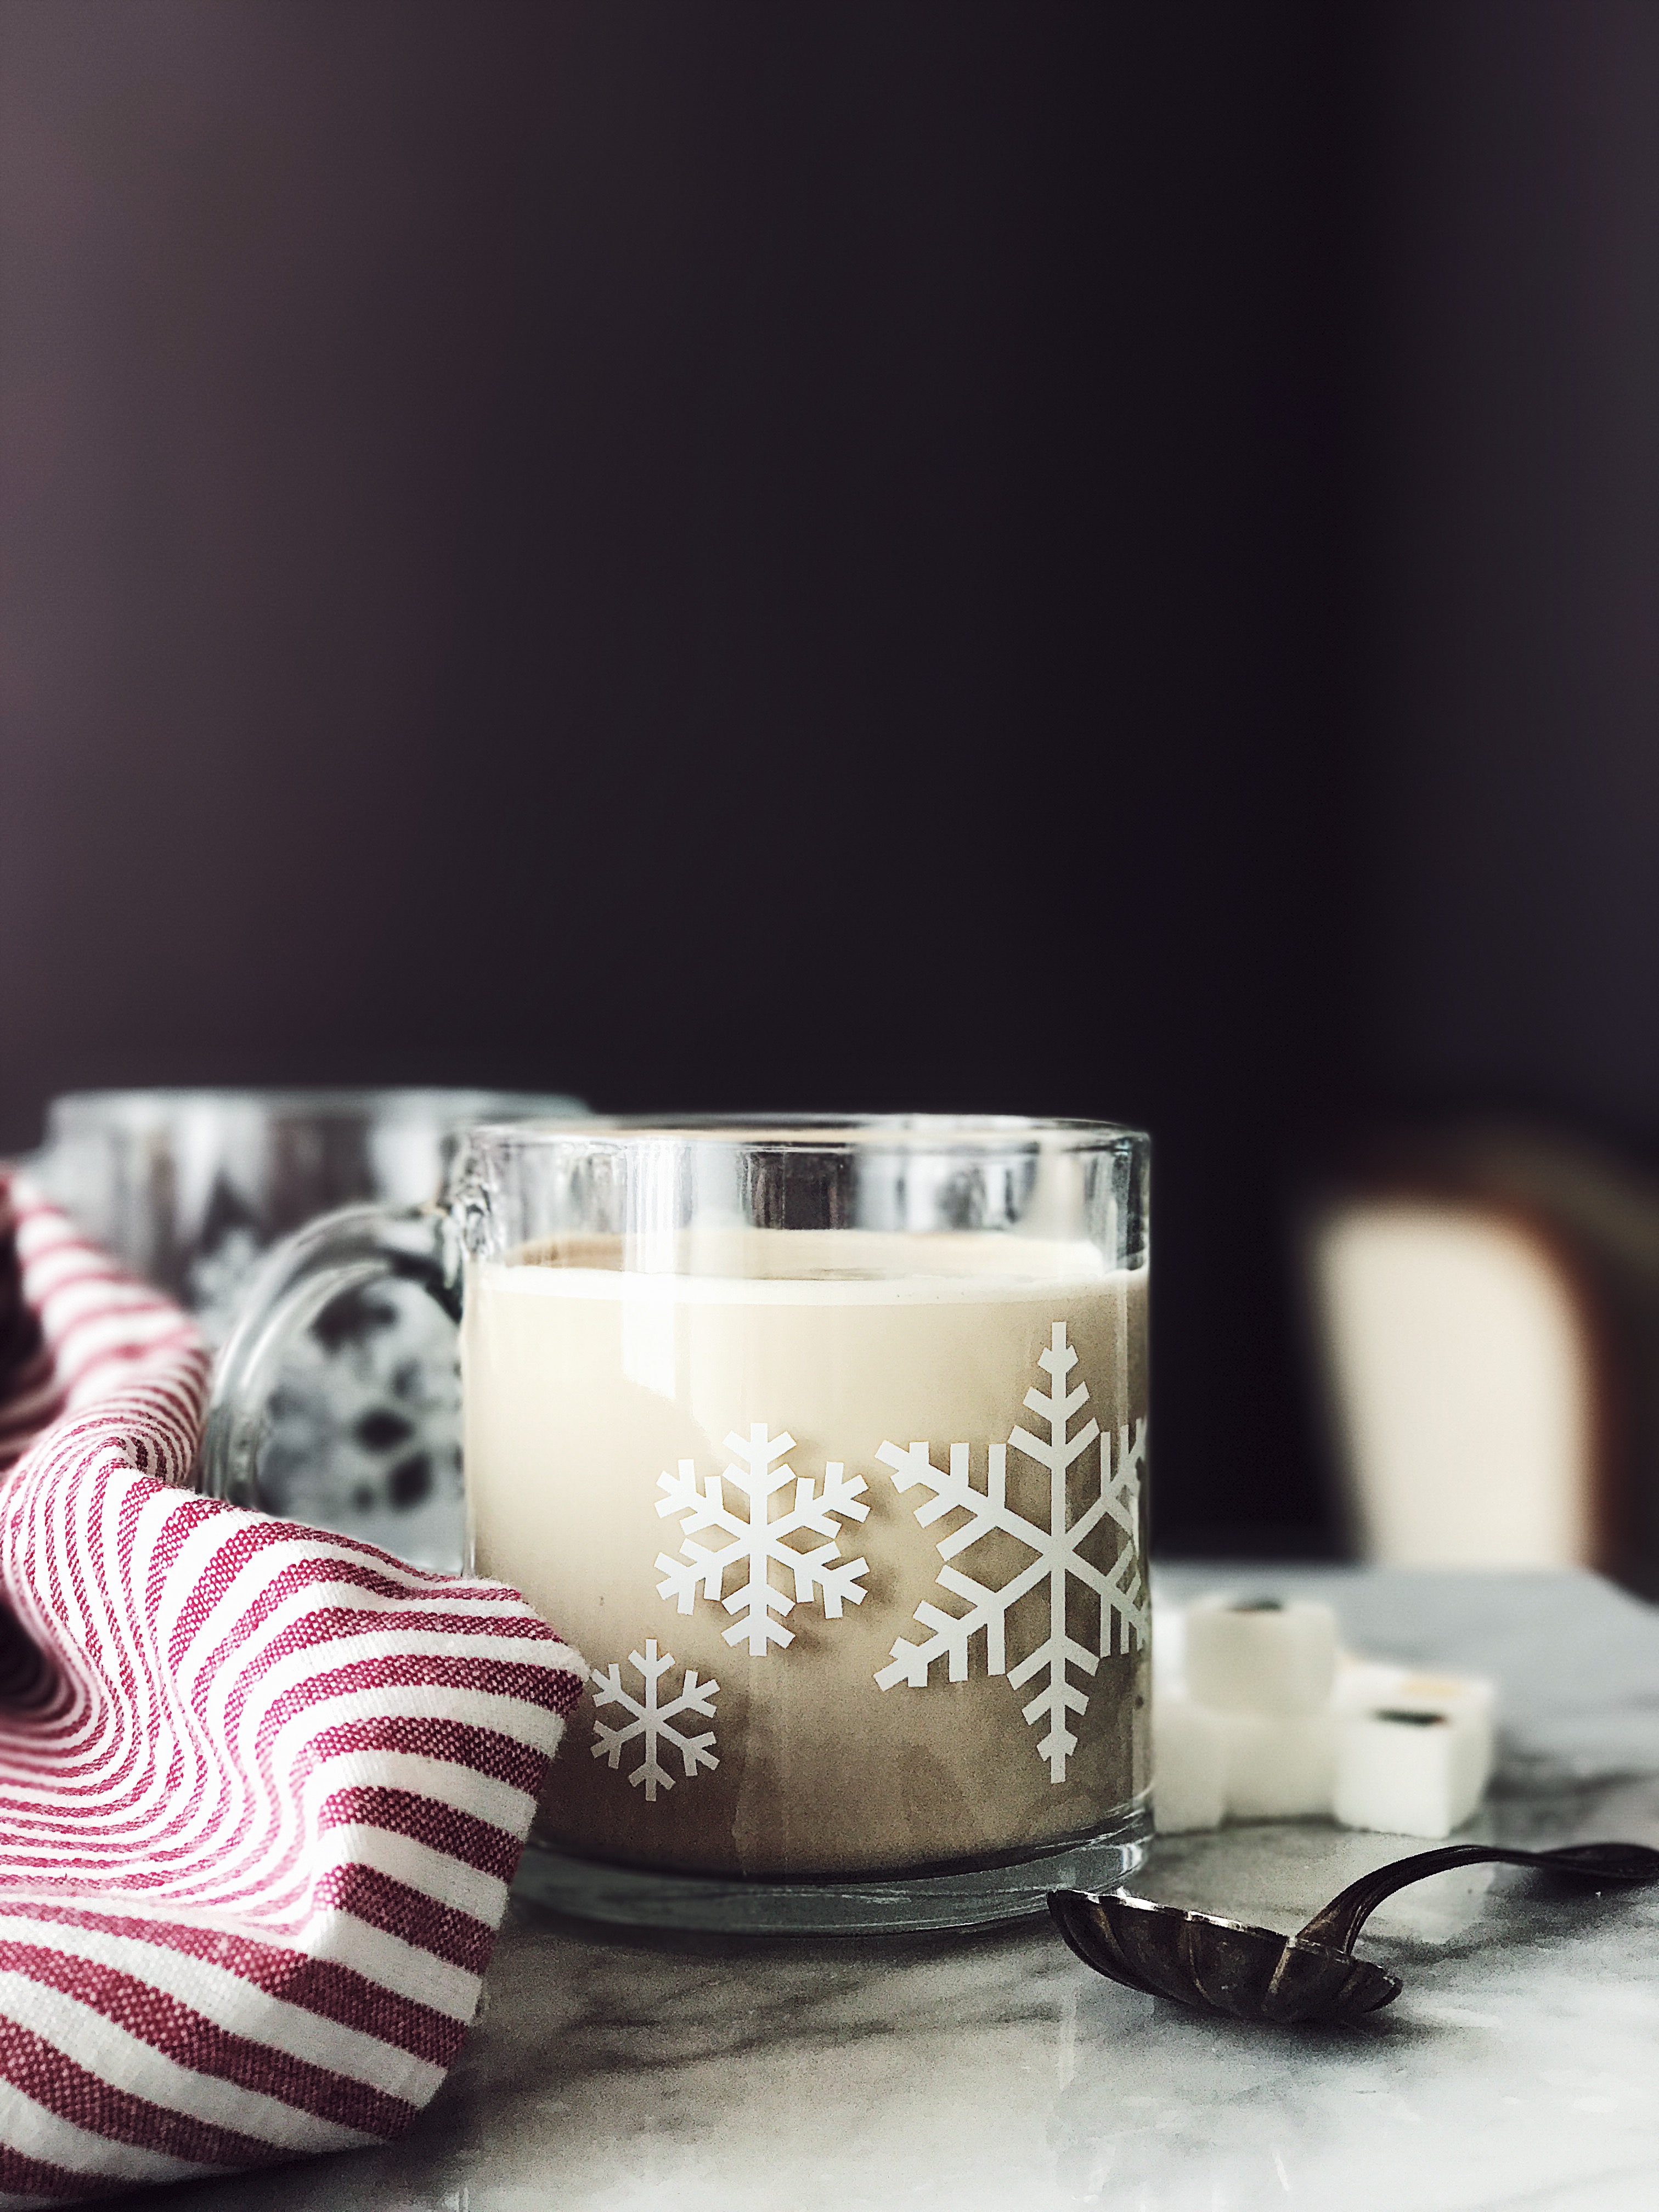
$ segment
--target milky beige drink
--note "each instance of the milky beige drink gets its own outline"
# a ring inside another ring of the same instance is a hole
[[[667,1273],[624,1269],[620,1241],[569,1237],[471,1262],[463,1334],[466,1480],[478,1571],[511,1581],[583,1652],[593,1674],[549,1778],[537,1834],[580,1856],[640,1866],[758,1877],[939,1870],[986,1863],[1107,1827],[1147,1786],[1144,1460],[1146,1383],[1146,1270],[1112,1272],[1094,1244],[1004,1234],[732,1229],[672,1238]]]

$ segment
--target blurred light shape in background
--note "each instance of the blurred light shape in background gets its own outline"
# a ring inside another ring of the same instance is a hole
[[[1349,1505],[1364,1557],[1394,1565],[1535,1569],[1589,1565],[1598,1553],[1593,1502],[1597,1465],[1595,1352],[1577,1284],[1557,1253],[1525,1224],[1477,1206],[1394,1199],[1356,1200],[1335,1206],[1316,1222],[1310,1251],[1313,1302]]]

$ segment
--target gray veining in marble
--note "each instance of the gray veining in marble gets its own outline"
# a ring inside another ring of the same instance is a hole
[[[1267,2032],[1188,2013],[1091,1976],[1043,1926],[966,1939],[811,1945],[600,1940],[530,1908],[516,1908],[492,1969],[486,2010],[450,2081],[409,2139],[394,2148],[121,2200],[163,2212],[769,2212],[949,2207],[955,2212],[1276,2212],[1291,2204],[1358,2212],[1648,2212],[1659,2206],[1659,1896],[1540,1896],[1523,1875],[1476,1869],[1443,1877],[1391,1901],[1361,1942],[1406,1979],[1399,2003],[1361,2028]],[[1186,1571],[1164,1577],[1172,1595],[1224,1583],[1331,1595],[1352,1645],[1379,1655],[1496,1673],[1504,1685],[1504,1764],[1474,1832],[1531,1844],[1619,1836],[1659,1844],[1659,1614],[1588,1577]],[[1238,1828],[1162,1844],[1138,1887],[1289,1929],[1349,1879],[1413,1845],[1310,1825]]]

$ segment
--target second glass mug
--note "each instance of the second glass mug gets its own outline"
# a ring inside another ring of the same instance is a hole
[[[215,1346],[234,1328],[244,1288],[271,1246],[310,1220],[350,1202],[411,1206],[434,1197],[446,1172],[446,1138],[472,1123],[586,1113],[579,1101],[556,1094],[408,1087],[347,1090],[183,1088],[86,1091],[59,1096],[48,1105],[45,1143],[28,1167],[33,1181],[100,1246],[182,1303]],[[350,1534],[424,1566],[453,1571],[464,1549],[459,1401],[453,1330],[413,1285],[381,1282],[313,1313],[310,1328],[289,1340],[281,1372],[275,1374],[258,1474],[263,1504],[281,1515]]]
[[[459,1141],[441,1208],[349,1210],[305,1229],[269,1261],[220,1363],[204,1453],[206,1486],[249,1504],[266,1380],[287,1337],[342,1287],[387,1272],[423,1281],[461,1322],[465,1477],[473,1567],[515,1585],[585,1655],[590,1678],[544,1788],[518,1887],[582,1917],[692,1928],[832,1931],[970,1925],[1037,1911],[1054,1887],[1112,1887],[1141,1863],[1149,1833],[1150,1605],[1146,1578],[1148,1139],[1117,1125],[1011,1118],[805,1118],[481,1125]]]

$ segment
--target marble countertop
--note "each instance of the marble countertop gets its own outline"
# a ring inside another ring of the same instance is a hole
[[[1405,1995],[1361,2027],[1275,2031],[1221,2021],[1115,1986],[1078,1963],[1044,1925],[964,1938],[812,1942],[607,1939],[516,1904],[491,1971],[484,2012],[454,2073],[414,2131],[398,2146],[121,2199],[139,2212],[764,2212],[795,2206],[1037,2212],[1250,2212],[1297,2203],[1348,2212],[1650,2212],[1659,2202],[1659,1895],[1540,1899],[1507,1869],[1443,1875],[1395,1899],[1373,1918],[1360,1947],[1403,1976]],[[1351,1644],[1375,1655],[1495,1673],[1504,1687],[1502,1766],[1474,1834],[1540,1844],[1605,1836],[1659,1844],[1659,1614],[1587,1575],[1463,1576],[1364,1571],[1165,1571],[1159,1588],[1178,1597],[1207,1586],[1332,1597]],[[1413,1845],[1304,1824],[1244,1827],[1162,1843],[1135,1887],[1289,1930],[1355,1875]]]

